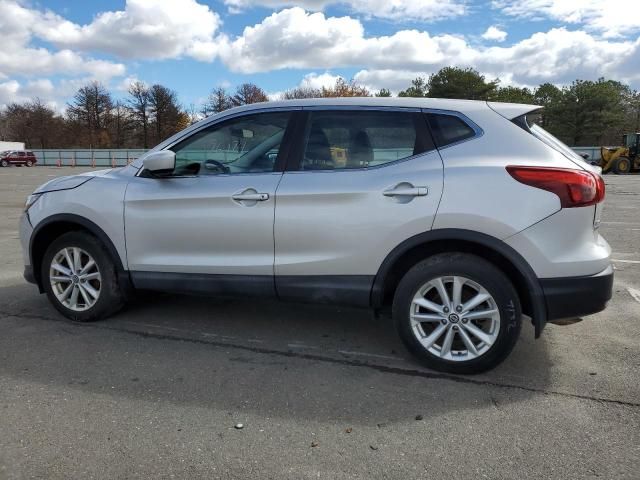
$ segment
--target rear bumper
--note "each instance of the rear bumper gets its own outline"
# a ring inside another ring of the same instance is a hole
[[[570,277],[539,279],[544,294],[547,311],[547,321],[580,317],[596,313],[605,309],[607,302],[612,298],[613,280],[613,269],[611,265],[598,274],[591,276]]]

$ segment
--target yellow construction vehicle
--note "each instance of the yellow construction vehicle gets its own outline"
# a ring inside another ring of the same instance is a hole
[[[640,133],[628,133],[623,136],[622,146],[613,148],[601,147],[601,157],[600,166],[602,167],[603,173],[607,173],[611,171],[617,174],[627,174],[632,171],[640,169]]]

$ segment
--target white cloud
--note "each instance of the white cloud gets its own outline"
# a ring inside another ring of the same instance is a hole
[[[596,17],[590,17],[590,30],[569,30],[561,27],[534,34],[511,45],[478,45],[459,35],[442,34],[434,35],[418,29],[400,29],[389,35],[372,36],[367,34],[361,21],[350,16],[329,16],[321,12],[310,13],[298,7],[275,12],[237,35],[220,33],[220,17],[208,7],[193,0],[128,0],[123,10],[99,13],[88,25],[78,25],[52,12],[28,8],[20,0],[0,0],[0,34],[4,40],[0,53],[0,99],[25,97],[38,90],[46,97],[48,85],[44,81],[49,74],[62,76],[49,91],[49,98],[60,99],[71,94],[84,82],[96,78],[122,92],[135,77],[126,77],[126,66],[108,60],[88,57],[89,54],[105,53],[128,59],[157,59],[191,57],[199,61],[220,60],[229,71],[247,74],[285,69],[301,69],[317,72],[306,75],[300,85],[317,87],[333,84],[338,77],[329,72],[336,68],[357,68],[356,80],[371,89],[388,88],[395,92],[408,86],[413,78],[428,75],[447,65],[474,67],[491,79],[498,77],[505,83],[516,85],[536,85],[543,82],[568,83],[577,78],[594,79],[602,75],[628,82],[636,88],[640,85],[640,39],[607,39],[595,34]],[[394,8],[420,8],[437,3],[401,0],[345,0],[344,4],[355,10],[358,4],[393,17]],[[226,0],[240,8],[258,4],[280,5],[290,0]],[[507,35],[495,25],[484,33],[483,38],[501,42]],[[517,15],[517,1],[493,0],[510,15]],[[309,0],[301,2],[308,7],[319,9],[338,0]],[[35,38],[60,49],[35,45]],[[551,4],[552,0],[529,0],[528,4],[544,2]],[[463,2],[444,0],[438,3],[456,5]],[[589,5],[597,0],[586,0]]]
[[[162,59],[189,56],[201,61],[210,61],[215,57],[216,49],[214,37],[221,23],[219,16],[208,7],[193,0],[127,0],[124,10],[103,12],[98,14],[91,23],[84,25],[75,24],[51,12],[39,13],[40,21],[35,28],[38,36],[60,47],[89,51],[101,51],[125,58]]]
[[[345,5],[355,13],[367,16],[397,20],[408,20],[435,21],[464,15],[466,9],[464,0],[223,0],[233,14],[253,6],[260,6],[275,9],[283,7],[291,7],[295,6],[314,11],[320,11],[331,5]]]
[[[314,72],[309,73],[304,76],[299,85],[299,87],[306,88],[311,88],[315,89],[328,88],[335,86],[337,80],[344,77],[338,75],[334,75],[327,71],[321,74]]]
[[[358,71],[354,76],[354,79],[357,83],[366,87],[372,92],[376,92],[383,88],[389,89],[394,95],[400,91],[405,89],[411,85],[411,81],[419,77],[428,78],[430,73],[434,73],[435,69],[430,71],[387,70],[365,70]]]
[[[450,58],[464,59],[467,43],[461,38],[450,35],[432,36],[428,33],[415,30],[401,30],[390,36],[372,37],[366,38],[362,24],[357,20],[350,17],[327,17],[322,13],[309,13],[300,8],[291,8],[271,15],[253,27],[246,27],[242,35],[234,39],[226,38],[221,42],[220,57],[231,70],[244,73],[251,73],[286,68],[332,68],[342,66],[356,66],[365,64],[374,68],[398,68],[419,67],[428,64],[442,64]]]
[[[507,36],[507,32],[503,30],[496,26],[491,26],[482,34],[482,38],[486,40],[493,41],[502,42],[506,40]]]
[[[640,31],[640,1],[635,0],[492,0],[493,7],[500,9],[507,15],[534,19],[547,18],[566,23],[583,25],[591,31],[602,33],[606,37],[616,37]]]
[[[640,80],[640,72],[630,67],[632,59],[638,57],[639,41],[616,41],[599,39],[584,31],[570,31],[562,27],[535,34],[510,46],[473,46],[461,37],[450,35],[430,35],[427,31],[401,30],[389,36],[367,37],[361,22],[350,17],[328,17],[321,13],[308,13],[299,8],[292,8],[271,15],[255,26],[245,28],[243,34],[235,39],[225,38],[220,50],[221,58],[229,69],[244,73],[262,72],[286,68],[330,69],[340,67],[365,67],[366,71],[405,72],[431,73],[446,65],[471,66],[492,77],[509,78],[512,83],[529,85],[548,81],[558,83],[569,82],[577,78],[596,78],[603,75],[629,81]]]
[[[15,75],[24,76],[58,74],[72,75],[77,73],[90,75],[95,78],[105,80],[123,74],[125,70],[124,65],[104,60],[86,58],[70,49],[63,49],[55,52],[43,47],[35,47],[31,45],[31,41],[34,36],[41,36],[38,32],[47,28],[65,30],[65,21],[59,18],[55,18],[50,14],[31,10],[14,1],[2,0],[0,4],[0,34],[3,44],[0,54],[0,79]]]
[[[58,109],[59,105],[56,101],[51,99],[55,94],[55,87],[49,79],[36,79],[23,84],[15,80],[11,80],[4,82],[0,82],[0,107],[4,108],[7,105],[11,103],[23,103],[31,100],[35,98],[39,98],[51,108]]]

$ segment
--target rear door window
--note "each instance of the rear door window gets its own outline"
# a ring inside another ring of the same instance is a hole
[[[427,118],[436,143],[439,148],[466,140],[475,136],[475,130],[470,126],[461,118],[457,116],[448,114],[438,114],[428,113]]]
[[[419,154],[433,149],[434,147],[423,119],[420,114],[412,112],[363,110],[359,111],[310,111],[304,141],[304,153],[301,170],[359,169],[382,165]]]

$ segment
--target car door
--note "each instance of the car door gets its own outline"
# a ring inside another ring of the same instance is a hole
[[[125,200],[125,231],[128,265],[135,287],[143,288],[234,293],[237,288],[246,293],[273,294],[273,273],[274,251],[273,231],[275,191],[282,174],[281,167],[285,135],[291,112],[282,110],[240,115],[197,131],[169,148],[176,153],[176,170],[168,177],[156,178],[142,171],[128,185]]]
[[[367,305],[373,280],[385,256],[404,240],[431,229],[442,192],[443,178],[443,164],[434,144],[422,113],[417,109],[353,109],[305,108],[306,125],[298,135],[300,141],[291,153],[291,160],[277,190],[275,225],[275,268],[277,293],[283,298],[338,302]]]

